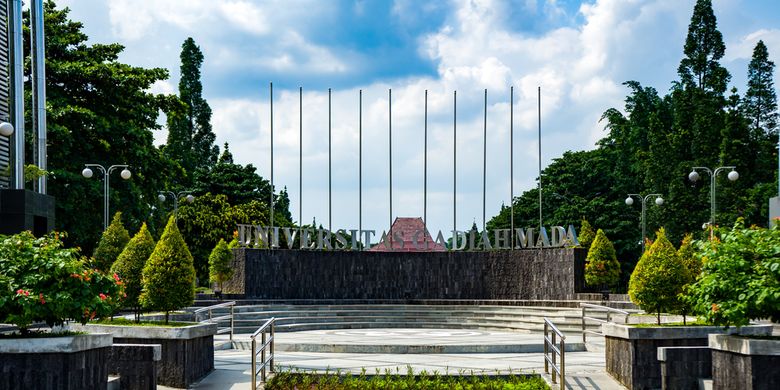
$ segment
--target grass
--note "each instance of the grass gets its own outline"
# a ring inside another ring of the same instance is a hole
[[[127,326],[152,327],[179,327],[195,325],[197,323],[191,322],[180,322],[170,321],[166,325],[164,321],[145,321],[143,320],[137,323],[133,320],[125,318],[117,317],[119,318],[113,318],[113,320],[109,318],[102,319],[90,322],[90,324],[106,325]]]
[[[65,337],[81,335],[88,334],[88,332],[76,331],[60,331],[56,332],[40,331],[30,331],[25,334],[21,334],[17,332],[10,333],[0,334],[0,339],[27,339],[44,338]]]
[[[660,325],[654,322],[650,323],[630,324],[630,326],[641,328],[667,327],[672,327],[695,326],[714,326],[714,325],[701,320],[696,320],[688,321],[684,324],[683,322],[679,322],[661,323]]]
[[[409,366],[405,375],[387,370],[383,374],[377,369],[376,375],[367,375],[365,369],[360,375],[345,374],[338,372],[327,372],[323,374],[316,374],[293,371],[287,371],[277,372],[265,385],[266,390],[320,389],[325,390],[370,389],[406,390],[410,389],[433,390],[455,389],[464,390],[550,390],[549,386],[539,376],[517,375],[498,375],[494,376],[469,374],[468,372],[460,372],[456,375],[443,375],[436,372],[430,373],[423,371],[415,374]]]

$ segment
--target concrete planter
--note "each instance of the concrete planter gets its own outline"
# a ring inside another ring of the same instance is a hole
[[[776,339],[754,339],[730,335],[713,335],[709,336],[709,346],[712,351],[713,379],[713,389],[776,389],[780,388],[780,340]]]
[[[91,332],[104,332],[113,334],[115,343],[130,344],[159,344],[161,348],[161,360],[157,362],[157,384],[178,388],[185,388],[205,376],[214,369],[214,350],[213,337],[217,331],[217,324],[194,324],[189,326],[179,327],[131,326],[99,325],[89,324],[84,326],[70,326],[75,330],[83,330]]]
[[[708,334],[728,334],[737,333],[747,335],[766,335],[771,334],[772,329],[771,325],[753,325],[740,328],[727,328],[712,326],[666,327],[637,328],[629,325],[611,324],[602,324],[602,330],[605,337],[605,352],[607,372],[629,389],[656,389],[662,387],[661,376],[661,365],[658,359],[657,347],[698,346],[708,346]]]
[[[107,388],[108,370],[106,359],[112,344],[112,334],[104,333],[100,334],[88,334],[62,337],[6,339],[0,340],[0,389],[20,389],[64,390],[88,389],[103,390]]]

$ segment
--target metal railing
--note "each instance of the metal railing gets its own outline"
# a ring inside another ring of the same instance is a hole
[[[553,385],[557,383],[556,373],[560,378],[560,390],[566,389],[565,371],[565,340],[566,338],[548,318],[544,318],[544,366],[545,374],[550,373]],[[561,357],[558,365],[556,356]],[[559,344],[556,338],[560,339]]]
[[[590,330],[586,329],[586,320],[588,320],[603,324],[604,323],[612,323],[612,313],[621,314],[625,316],[623,322],[626,323],[630,312],[624,310],[612,308],[605,306],[584,303],[580,303],[582,310],[582,337],[583,343],[585,343],[587,333],[603,336],[601,329],[598,331]],[[587,316],[587,308],[597,312],[606,312],[607,316],[606,320],[599,318],[591,317]]]
[[[259,372],[262,382],[266,382],[267,374],[267,370],[273,373],[274,371],[273,363],[274,359],[274,330],[275,318],[271,318],[253,333],[251,337],[251,346],[252,356],[251,360],[252,368],[252,375],[251,390],[257,390],[257,378]],[[257,335],[261,335],[261,344],[259,350],[257,348]],[[260,353],[260,368],[257,367],[258,364],[257,357]],[[268,348],[268,354],[265,353]]]
[[[205,323],[216,323],[218,326],[217,334],[229,333],[231,342],[233,341],[234,329],[234,308],[237,302],[233,301],[223,303],[206,307],[200,308],[194,311],[195,319],[196,322]],[[230,313],[228,314],[216,317],[213,316],[213,310],[228,307],[230,308]],[[219,323],[226,320],[229,320],[229,326],[220,328]],[[207,312],[207,318],[200,320],[201,316],[205,316]]]

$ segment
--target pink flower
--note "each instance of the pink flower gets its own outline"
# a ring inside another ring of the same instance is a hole
[[[46,302],[42,293],[39,294],[39,299],[41,303],[41,304],[45,304]]]
[[[101,300],[105,300],[107,297],[104,293],[100,293],[99,296]]]
[[[28,296],[30,295],[29,291],[22,289],[20,289],[16,291],[17,295],[23,295]]]
[[[114,280],[117,282],[121,281],[120,280],[120,277],[116,274],[118,273],[114,273],[113,276]]]

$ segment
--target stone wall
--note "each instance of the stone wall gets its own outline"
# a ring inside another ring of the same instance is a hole
[[[114,337],[114,343],[121,344],[159,344],[161,348],[161,358],[157,363],[157,384],[178,388],[185,388],[206,375],[214,369],[214,356],[213,335],[188,339],[118,338]]]
[[[661,365],[657,357],[657,347],[695,346],[707,346],[707,338],[655,339],[629,339],[605,336],[605,352],[607,372],[629,389],[636,390],[657,389],[662,387],[661,378]]]
[[[699,386],[699,379],[712,378],[712,355],[709,347],[662,347],[658,349],[658,359],[661,365],[661,374],[662,390],[698,390]]]
[[[19,390],[33,389],[46,390],[106,390],[108,374],[106,359],[109,348],[104,347],[69,353],[0,353],[0,389]]]
[[[157,363],[161,357],[161,347],[157,345],[131,344],[113,344],[110,350],[108,360],[108,373],[119,376],[119,386],[121,390],[155,390],[157,387]]]
[[[780,356],[764,355],[749,355],[712,349],[713,390],[740,389],[767,390],[780,389]]]
[[[576,286],[582,285],[582,269],[586,252],[581,249],[558,249],[466,252],[371,252],[276,250],[239,248],[234,250],[233,266],[235,273],[230,281],[224,284],[224,292],[243,294],[246,298],[271,299],[480,299],[490,300],[511,299],[576,299]]]

